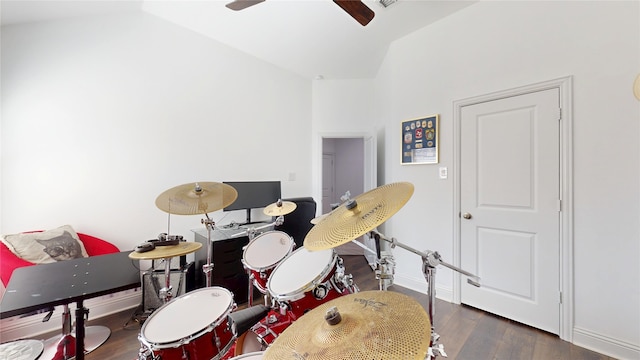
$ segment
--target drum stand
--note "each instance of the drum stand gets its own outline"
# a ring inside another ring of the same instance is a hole
[[[211,281],[213,268],[212,259],[212,250],[213,248],[211,242],[211,232],[215,225],[215,221],[211,220],[207,213],[205,213],[206,219],[202,219],[201,223],[205,225],[207,230],[207,263],[203,265],[202,269],[205,275],[206,279],[206,287],[211,287]]]
[[[431,324],[431,341],[428,353],[428,359],[433,359],[439,355],[447,358],[447,356],[444,350],[444,345],[439,343],[440,335],[435,332],[434,324],[435,304],[435,282],[436,266],[441,265],[460,273],[468,277],[467,282],[474,286],[479,287],[480,278],[473,274],[462,269],[442,261],[440,253],[428,250],[426,252],[422,252],[399,242],[394,238],[389,239],[376,231],[371,231],[372,236],[377,240],[381,239],[390,243],[392,249],[397,246],[421,256],[423,263],[422,269],[424,277],[428,284],[428,301],[427,308],[429,317]]]

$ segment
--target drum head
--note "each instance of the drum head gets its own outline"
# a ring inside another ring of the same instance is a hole
[[[198,333],[222,319],[229,313],[233,306],[233,296],[231,292],[221,287],[209,287],[195,290],[174,299],[157,309],[145,322],[141,330],[141,336],[151,344],[161,344],[172,343]]]
[[[320,279],[327,275],[332,268],[336,255],[332,249],[310,252],[306,248],[302,247],[286,258],[275,268],[268,281],[268,289],[273,297],[286,296],[294,295],[304,291],[311,290],[313,281]]]
[[[246,247],[243,254],[243,258],[246,264],[250,269],[258,271],[270,268],[276,264],[284,258],[290,253],[294,243],[292,238],[286,233],[279,231],[271,231],[260,235],[252,240]]]

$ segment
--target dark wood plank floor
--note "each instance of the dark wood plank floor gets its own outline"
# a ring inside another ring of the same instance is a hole
[[[560,339],[556,336],[485,312],[468,306],[451,304],[437,299],[435,310],[435,331],[441,335],[441,341],[449,359],[472,360],[497,359],[556,359],[609,360],[614,359],[574,345]],[[88,360],[116,359],[129,360],[136,360],[140,344],[137,337],[141,327],[135,322],[125,328],[124,324],[132,317],[133,309],[90,321],[86,325],[101,325],[109,327],[113,333],[105,344],[84,357]],[[346,272],[352,274],[361,291],[378,289],[378,283],[375,279],[375,275],[363,256],[343,256]],[[403,293],[413,297],[426,308],[427,296],[423,294],[394,285],[389,290]],[[38,338],[45,339],[55,335],[55,333],[49,333]]]

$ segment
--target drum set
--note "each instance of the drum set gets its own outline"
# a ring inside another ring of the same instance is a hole
[[[257,235],[248,231],[250,241],[244,249],[242,263],[249,276],[249,299],[247,308],[238,309],[232,293],[223,287],[208,285],[171,299],[169,282],[165,303],[153,312],[144,323],[138,336],[141,345],[137,360],[198,359],[224,360],[295,359],[429,359],[446,355],[433,326],[433,303],[435,299],[435,266],[443,265],[474,279],[471,283],[480,285],[476,276],[442,261],[437,252],[420,252],[374,230],[399,210],[413,194],[413,184],[402,182],[382,186],[347,200],[327,215],[313,220],[314,226],[305,237],[303,246],[297,249],[292,238],[282,231],[270,231]],[[227,206],[234,201],[238,193],[218,183],[197,183],[182,185],[164,192],[156,203],[159,208],[170,213],[206,214],[202,222],[209,232],[216,226],[207,214]],[[380,282],[380,290],[361,292],[334,249],[367,233],[376,240],[377,271],[375,276]],[[386,290],[387,285],[393,281],[394,262],[390,249],[396,246],[415,253],[423,258],[423,271],[429,286],[429,303],[426,311],[418,302],[403,294]],[[283,216],[295,210],[295,204],[279,201],[264,209],[265,214],[278,217],[275,222],[282,224]],[[252,305],[253,287],[264,295],[265,304]],[[210,272],[213,267],[209,259],[203,272]]]

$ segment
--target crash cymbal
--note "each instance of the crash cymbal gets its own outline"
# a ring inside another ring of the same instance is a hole
[[[326,213],[316,217],[310,220],[310,223],[315,225],[316,224],[317,224],[322,220],[326,218],[329,214],[330,213]]]
[[[327,217],[317,223],[307,234],[304,240],[304,247],[311,251],[333,248],[346,243],[359,237],[378,226],[395,214],[410,198],[414,191],[414,185],[408,182],[398,182],[381,186],[364,193],[342,204],[331,212]]]
[[[269,205],[263,210],[264,214],[271,216],[279,216],[288,214],[294,211],[298,207],[294,202],[278,200],[277,202]]]
[[[204,214],[216,211],[224,208],[230,205],[237,199],[238,193],[232,186],[226,184],[214,182],[198,182],[180,185],[165,191],[156,198],[156,206],[161,210],[171,214],[186,215]]]
[[[303,359],[307,360],[322,359],[425,359],[430,343],[431,327],[428,315],[423,307],[413,298],[398,292],[373,290],[360,292],[339,297],[318,306],[305,314],[294,322],[278,336],[264,354],[264,360]]]

